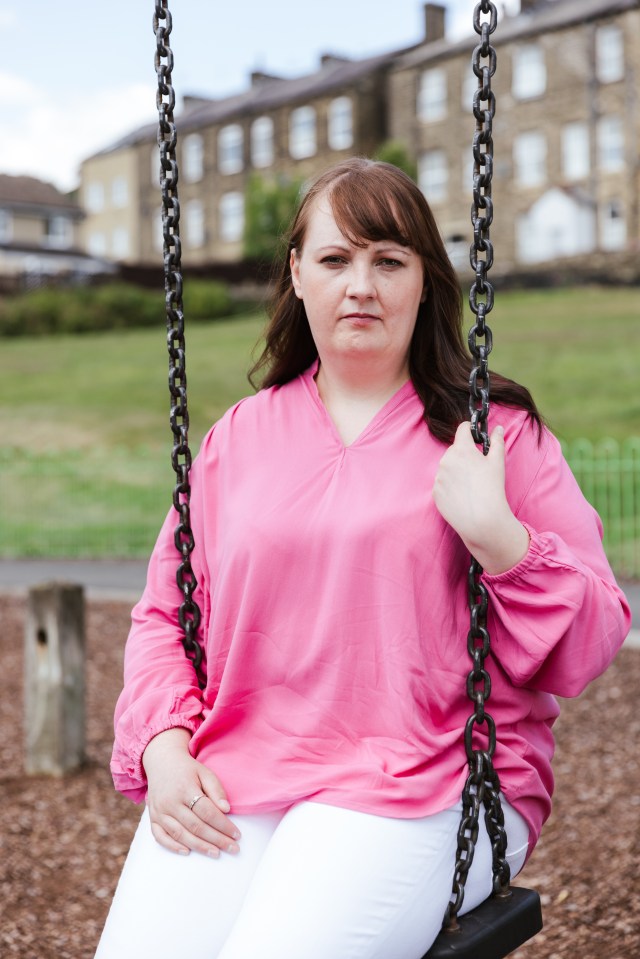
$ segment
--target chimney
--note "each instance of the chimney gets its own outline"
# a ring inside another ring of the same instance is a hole
[[[329,65],[338,65],[351,62],[351,60],[344,56],[326,53],[321,55],[320,59],[321,67]]]
[[[443,5],[435,3],[424,3],[424,21],[425,43],[431,43],[445,38],[445,23],[446,9]]]
[[[250,79],[251,87],[253,88],[260,87],[275,81],[282,79],[281,77],[269,74],[259,70],[255,70],[251,72]]]

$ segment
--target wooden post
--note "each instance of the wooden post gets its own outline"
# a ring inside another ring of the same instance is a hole
[[[46,583],[29,590],[25,636],[25,767],[27,774],[48,774],[60,776],[82,764],[85,756],[85,663],[84,592],[81,586],[63,583]]]

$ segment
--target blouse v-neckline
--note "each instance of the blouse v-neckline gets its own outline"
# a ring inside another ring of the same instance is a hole
[[[345,452],[358,446],[376,429],[381,422],[401,404],[406,397],[414,393],[414,387],[410,378],[396,390],[391,396],[376,412],[364,427],[350,443],[345,443],[334,421],[320,396],[316,380],[316,376],[319,368],[319,360],[316,360],[308,370],[302,375],[309,395],[321,414],[339,447]]]

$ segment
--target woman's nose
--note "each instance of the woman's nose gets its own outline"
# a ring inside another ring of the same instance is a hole
[[[347,288],[347,295],[358,299],[368,299],[376,296],[376,289],[374,272],[370,265],[362,263],[352,263],[349,273]]]

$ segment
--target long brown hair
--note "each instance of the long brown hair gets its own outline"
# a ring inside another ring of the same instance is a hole
[[[424,405],[424,418],[432,434],[440,440],[451,442],[458,424],[468,417],[470,354],[465,345],[462,330],[462,295],[457,276],[450,262],[429,205],[416,184],[399,169],[389,164],[353,157],[334,166],[317,179],[305,195],[291,226],[286,254],[278,272],[264,350],[249,374],[250,381],[265,370],[260,388],[283,385],[307,369],[318,356],[303,303],[294,293],[290,267],[291,252],[302,249],[313,203],[322,195],[328,196],[338,228],[350,242],[361,247],[371,242],[389,240],[413,249],[423,260],[426,296],[419,308],[409,354],[409,373],[414,386]],[[491,397],[495,402],[525,410],[539,426],[542,420],[527,388],[495,373],[491,373]]]

